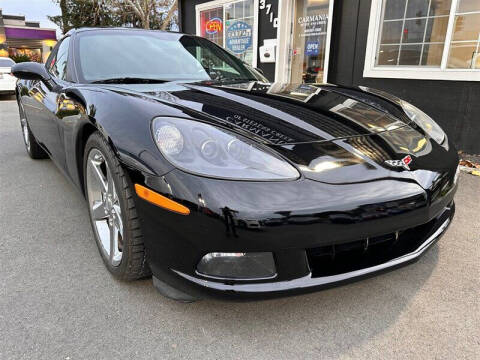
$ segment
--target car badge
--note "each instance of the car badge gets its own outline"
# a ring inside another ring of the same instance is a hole
[[[411,164],[413,160],[411,156],[409,155],[406,156],[400,160],[386,160],[385,163],[393,167],[402,167],[407,170],[411,170],[410,169],[409,165]]]

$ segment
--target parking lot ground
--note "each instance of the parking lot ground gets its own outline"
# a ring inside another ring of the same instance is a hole
[[[444,237],[417,263],[379,276],[344,286],[307,295],[257,302],[235,303],[206,300],[190,304],[182,304],[165,298],[156,292],[149,280],[128,283],[115,280],[106,270],[98,253],[88,220],[87,209],[82,197],[49,160],[34,161],[29,158],[24,149],[15,101],[1,101],[0,106],[0,359],[308,359],[480,359],[480,178],[466,174],[460,175],[456,218]]]

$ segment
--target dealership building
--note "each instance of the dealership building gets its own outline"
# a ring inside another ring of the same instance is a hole
[[[40,62],[44,62],[49,55],[56,42],[56,30],[40,28],[39,22],[26,21],[24,16],[11,15],[3,14],[0,8],[0,57],[10,57],[14,58],[20,55],[26,55],[32,60]]]
[[[315,83],[326,82],[348,86],[366,86],[387,91],[416,105],[433,117],[445,130],[457,147],[465,152],[480,153],[480,34],[480,0],[212,0],[179,0],[180,22],[181,31],[206,37],[255,67],[261,69],[268,79],[280,83]]]

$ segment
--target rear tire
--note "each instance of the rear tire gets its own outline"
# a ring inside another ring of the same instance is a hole
[[[38,143],[35,138],[30,129],[28,123],[23,106],[20,100],[18,103],[19,107],[20,121],[22,132],[23,138],[28,155],[33,159],[44,159],[48,158],[48,155]]]
[[[116,277],[123,280],[135,280],[152,275],[146,261],[146,253],[142,233],[133,198],[132,185],[108,143],[99,132],[95,132],[88,139],[85,148],[83,165],[85,190],[92,227],[99,251],[108,270]]]

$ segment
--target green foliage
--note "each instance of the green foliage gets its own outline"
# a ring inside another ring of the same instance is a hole
[[[120,20],[116,14],[111,12],[111,10],[107,2],[103,1],[87,0],[56,0],[60,6],[62,15],[54,16],[49,16],[49,19],[60,27],[64,33],[68,32],[70,29],[88,26],[89,27],[119,26]]]
[[[61,15],[55,16],[48,16],[49,19],[60,27],[64,33],[68,32],[71,28],[90,27],[134,27],[138,28],[163,29],[168,25],[177,21],[177,12],[172,15],[173,11],[169,11],[173,6],[176,11],[176,0],[140,0],[139,2],[126,0],[52,0],[60,6],[61,11]]]
[[[17,55],[13,55],[9,57],[16,63],[27,62],[33,61],[32,60],[28,55],[24,54],[21,54]]]

